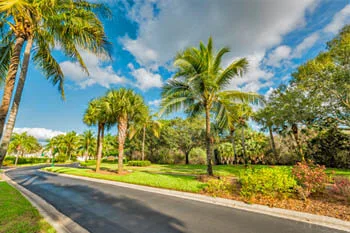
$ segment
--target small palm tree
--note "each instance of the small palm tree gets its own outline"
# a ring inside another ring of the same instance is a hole
[[[183,109],[188,115],[193,116],[200,114],[205,113],[206,125],[206,142],[207,164],[207,171],[208,175],[213,175],[212,164],[212,141],[210,125],[212,114],[216,115],[219,119],[224,120],[226,116],[226,103],[239,100],[253,101],[258,95],[255,93],[249,93],[233,90],[227,90],[228,85],[233,78],[237,76],[241,76],[247,68],[248,63],[245,58],[239,59],[231,63],[227,68],[223,69],[221,66],[222,57],[230,50],[225,47],[221,49],[216,53],[214,51],[212,38],[210,38],[206,47],[201,41],[199,48],[191,47],[176,56],[174,64],[178,69],[175,75],[163,88],[162,94],[161,113],[169,113]]]
[[[28,136],[26,132],[20,134],[14,133],[11,139],[11,143],[10,144],[11,151],[16,151],[17,157],[16,155],[15,165],[17,165],[18,158],[18,154],[21,154],[22,158],[24,155],[24,153],[30,153],[39,151],[41,148],[40,144],[39,143],[35,137],[29,135]]]
[[[92,154],[94,154],[95,150],[96,140],[94,136],[94,133],[90,130],[85,130],[82,135],[79,136],[78,146],[78,150],[82,153],[86,161],[90,156]]]
[[[76,150],[78,142],[78,137],[76,133],[77,132],[71,131],[73,132],[69,132],[65,135],[64,136],[62,142],[64,145],[66,149],[66,155],[68,156],[68,160],[71,160],[72,151],[73,153]]]
[[[118,129],[118,172],[120,175],[123,171],[124,144],[127,136],[130,124],[132,125],[140,119],[142,119],[143,114],[146,112],[147,107],[144,102],[143,98],[130,89],[122,88],[118,90],[112,90],[108,91],[105,97],[106,111],[107,114],[114,123],[117,123]]]

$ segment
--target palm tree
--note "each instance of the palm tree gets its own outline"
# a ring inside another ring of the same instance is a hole
[[[73,153],[76,149],[78,141],[78,137],[76,133],[77,132],[71,131],[73,132],[69,132],[65,135],[64,136],[62,142],[65,146],[66,150],[66,154],[68,157],[69,162],[71,159],[72,151]]]
[[[88,131],[84,131],[82,135],[80,135],[80,136],[78,144],[79,144],[79,148],[78,148],[82,153],[84,156],[86,161],[90,156],[90,155],[94,153],[95,149],[94,150],[96,141],[94,134],[91,130],[86,130]]]
[[[24,154],[24,153],[28,153],[40,151],[41,147],[39,143],[35,137],[26,134],[28,133],[24,132],[24,133],[18,134],[17,133],[13,134],[12,138],[11,139],[11,144],[10,146],[12,150],[17,152],[15,163],[15,165],[17,165],[18,157],[19,152],[23,158]]]
[[[3,133],[3,128],[8,111],[14,85],[19,62],[21,48],[27,39],[21,72],[9,118],[4,138],[2,140],[0,152],[0,164],[1,164],[9,142],[14,126],[28,69],[32,46],[35,41],[36,47],[34,54],[33,61],[43,72],[47,79],[51,80],[54,85],[58,83],[63,99],[64,97],[63,83],[64,77],[62,71],[58,63],[51,54],[51,50],[59,43],[62,48],[62,52],[80,64],[84,71],[88,72],[87,68],[79,52],[78,48],[98,54],[105,54],[108,48],[103,26],[92,9],[105,9],[103,5],[90,3],[86,1],[62,0],[55,1],[45,0],[34,3],[28,0],[15,0],[13,4],[4,3],[0,5],[0,12],[8,16],[4,19],[10,26],[10,33],[16,42],[12,53],[5,53],[7,57],[12,56],[4,60],[9,61],[9,68],[7,74],[3,99],[0,109],[0,139]],[[15,19],[15,25],[12,24],[12,19]],[[6,71],[6,69],[0,69],[0,71]],[[6,37],[6,40],[11,40]],[[19,44],[17,47],[17,40]]]
[[[103,149],[103,154],[105,155],[109,155],[113,152],[115,152],[118,148],[118,143],[116,139],[116,136],[109,133],[107,134],[106,134],[104,138]]]
[[[159,138],[161,129],[162,126],[160,122],[156,120],[153,120],[153,115],[149,114],[148,108],[145,108],[146,112],[145,112],[140,116],[142,116],[138,123],[134,127],[130,129],[130,134],[129,138],[132,138],[135,134],[143,132],[142,133],[142,144],[141,159],[144,160],[145,158],[145,145],[146,133],[147,129],[150,129],[153,135],[157,138]]]
[[[206,119],[206,142],[207,164],[207,171],[208,175],[213,175],[212,164],[212,141],[210,125],[211,119],[211,113],[215,114],[221,119],[225,119],[226,105],[227,100],[233,101],[240,100],[249,100],[259,96],[254,93],[247,93],[235,90],[226,90],[231,80],[237,76],[241,76],[246,69],[248,64],[247,60],[243,58],[233,62],[225,70],[221,66],[222,57],[230,50],[226,46],[214,54],[212,38],[210,38],[206,47],[201,41],[199,48],[191,47],[176,56],[174,64],[178,69],[175,75],[163,88],[162,94],[161,113],[170,113],[184,108],[186,113],[191,116],[195,116],[204,112]]]
[[[106,108],[106,113],[118,126],[118,173],[122,175],[123,169],[123,165],[124,145],[128,132],[129,126],[140,120],[145,112],[147,107],[144,102],[143,98],[130,89],[122,88],[118,90],[111,90],[107,92],[105,100]]]
[[[89,126],[93,125],[97,125],[98,127],[97,144],[97,148],[96,152],[97,152],[96,172],[100,172],[100,167],[103,151],[104,132],[106,127],[110,127],[108,116],[106,113],[104,99],[102,98],[91,100],[86,111],[83,119],[84,123],[88,125]]]

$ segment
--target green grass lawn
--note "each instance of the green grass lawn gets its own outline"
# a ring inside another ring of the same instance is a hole
[[[48,167],[43,170],[54,172],[81,176],[102,179],[136,184],[155,187],[177,190],[181,191],[194,192],[198,192],[202,190],[206,185],[205,183],[197,181],[196,178],[197,177],[186,175],[156,174],[147,172],[137,171],[124,175],[110,174],[96,173],[91,169],[68,168],[62,167]]]
[[[152,166],[144,167],[137,167],[125,166],[125,170],[130,170],[151,173],[170,174],[196,175],[206,174],[206,165],[171,165],[169,164],[165,165],[155,164],[150,165]],[[238,176],[240,172],[245,169],[244,165],[217,165],[213,166],[214,174],[221,176]],[[350,169],[341,169],[329,168],[325,170],[327,174],[331,174],[333,170],[337,176],[338,175],[350,177]],[[117,171],[117,164],[106,163],[102,163],[101,166],[104,169],[113,170]],[[268,165],[252,165],[252,167],[256,169],[266,167],[272,167]],[[95,165],[90,165],[89,168],[95,168]],[[291,166],[282,166],[285,167],[291,168]]]
[[[38,211],[31,205],[29,201],[24,198],[19,192],[11,186],[5,182],[0,182],[0,233],[25,233],[29,232],[42,233],[52,233],[56,232],[40,215]]]

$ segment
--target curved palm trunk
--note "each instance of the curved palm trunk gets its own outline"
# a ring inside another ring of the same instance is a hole
[[[96,152],[95,156],[97,160],[100,145],[100,141],[101,129],[101,125],[102,124],[98,123],[98,128],[97,141],[96,148]]]
[[[206,107],[206,143],[207,162],[207,171],[208,175],[213,176],[212,163],[212,151],[211,147],[212,141],[210,133],[211,128],[210,127],[210,112],[209,107]]]
[[[16,120],[17,115],[19,107],[21,100],[22,94],[26,79],[28,69],[29,65],[31,49],[33,44],[33,39],[31,36],[28,40],[25,50],[22,67],[14,98],[7,124],[6,125],[5,133],[1,141],[0,150],[0,167],[7,152],[7,151]]]
[[[275,157],[276,158],[278,157],[276,148],[273,134],[272,129],[272,127],[271,126],[267,127],[269,128],[269,133],[271,142],[271,146]]]
[[[235,130],[233,127],[230,131],[231,140],[233,148],[234,156],[234,160],[236,164],[238,163],[237,158],[236,148],[235,135]]]
[[[99,143],[98,148],[97,159],[96,168],[96,172],[99,172],[100,170],[101,161],[102,157],[103,147],[104,131],[104,124],[100,124],[99,126],[98,141],[98,145]]]
[[[145,142],[146,132],[146,128],[144,125],[143,129],[143,133],[142,146],[142,160],[144,160],[145,156]]]
[[[118,149],[118,173],[121,174],[123,173],[123,161],[124,145],[126,137],[127,125],[127,117],[120,117],[118,120],[118,144],[119,142]]]
[[[20,61],[20,56],[21,52],[25,39],[25,38],[20,36],[16,38],[16,41],[13,49],[13,53],[10,60],[10,64],[7,76],[6,75],[5,83],[4,92],[1,105],[0,108],[0,138],[2,138],[5,122],[8,112],[16,79],[17,72]]]

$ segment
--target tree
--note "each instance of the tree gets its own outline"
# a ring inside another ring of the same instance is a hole
[[[20,58],[20,54],[23,44],[27,41],[26,49],[24,55],[22,68],[16,92],[10,114],[6,132],[1,144],[0,157],[0,165],[6,152],[8,145],[14,126],[20,102],[28,68],[32,45],[35,43],[37,47],[34,51],[33,61],[43,72],[47,79],[51,80],[54,85],[59,83],[59,89],[64,98],[63,85],[64,75],[58,63],[54,58],[51,53],[56,44],[60,44],[63,53],[79,63],[84,71],[88,72],[78,48],[98,54],[106,54],[108,42],[106,40],[103,27],[93,10],[102,9],[107,9],[99,4],[94,4],[84,1],[64,0],[54,1],[46,0],[37,2],[33,2],[28,0],[17,0],[10,3],[5,3],[0,5],[0,12],[7,16],[3,20],[9,24],[10,31],[7,35],[14,37],[15,43],[15,48],[9,60],[9,71],[8,69],[5,85],[5,90],[0,110],[0,139],[3,133],[6,116],[7,116]],[[4,55],[9,56],[9,52]],[[7,71],[6,69],[0,70],[1,71]],[[11,46],[10,42],[7,46]]]
[[[95,146],[96,140],[94,136],[94,133],[90,130],[86,130],[79,136],[79,140],[78,145],[79,145],[78,150],[81,151],[85,158],[87,160],[90,156],[91,155],[95,153]]]
[[[96,172],[100,172],[100,167],[102,156],[103,150],[104,132],[107,125],[108,129],[110,126],[110,120],[108,115],[106,114],[105,101],[103,98],[98,98],[91,101],[90,102],[84,116],[83,122],[90,126],[93,125],[97,125],[98,127],[97,142],[97,147],[96,151],[97,153]]]
[[[39,151],[41,148],[40,144],[39,143],[35,137],[29,135],[28,136],[26,132],[19,134],[16,133],[12,135],[10,146],[11,151],[16,151],[17,153],[16,159],[15,161],[15,165],[17,165],[18,158],[18,154],[21,154],[22,158],[24,155],[24,153],[30,153]]]
[[[118,129],[118,173],[121,174],[123,173],[123,166],[124,146],[125,142],[128,132],[129,128],[129,124],[134,124],[143,118],[143,114],[147,111],[147,107],[144,102],[143,98],[130,89],[122,88],[118,90],[113,90],[108,91],[105,97],[106,110],[106,114],[111,118],[112,122],[117,123]]]
[[[62,142],[64,145],[66,149],[66,155],[68,156],[68,160],[71,160],[72,151],[73,153],[76,150],[78,142],[78,137],[76,133],[77,132],[71,131],[73,132],[69,132],[65,135],[64,136]]]
[[[246,93],[234,90],[226,90],[227,86],[234,77],[242,75],[246,69],[248,64],[247,60],[243,58],[233,62],[224,70],[221,66],[222,57],[230,50],[225,47],[221,49],[216,53],[213,50],[213,41],[210,37],[206,47],[201,41],[199,48],[192,47],[187,49],[183,52],[177,54],[174,64],[177,68],[175,75],[163,88],[162,94],[161,113],[169,113],[183,109],[190,116],[195,116],[204,112],[206,121],[206,142],[207,164],[207,171],[208,175],[213,175],[212,164],[212,141],[210,123],[212,114],[219,115],[219,118],[224,118],[225,104],[229,98],[232,101],[252,98],[257,96],[257,94],[251,93]]]

